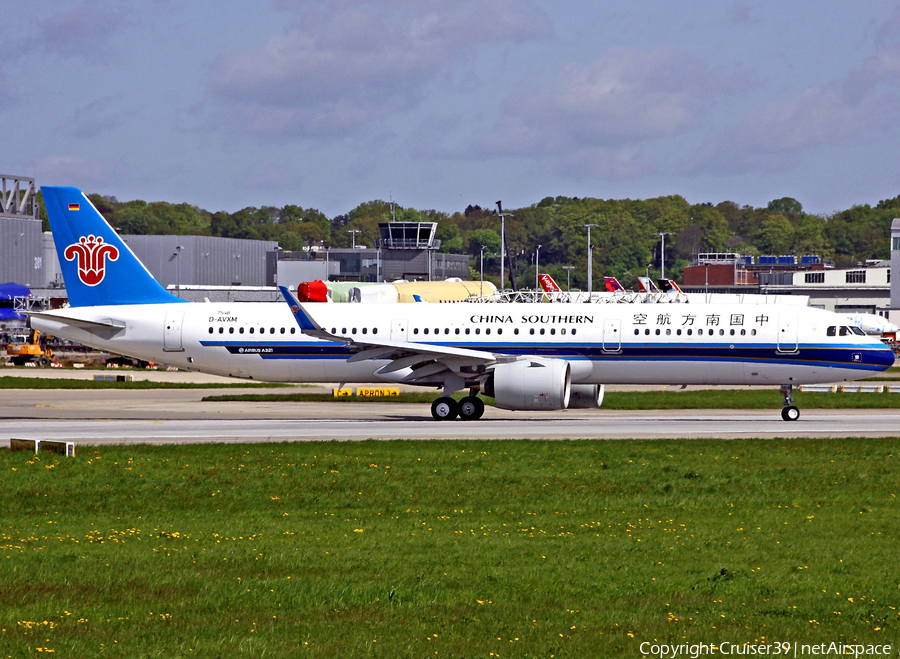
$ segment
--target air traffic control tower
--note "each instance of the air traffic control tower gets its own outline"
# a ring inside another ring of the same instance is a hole
[[[408,280],[422,280],[427,281],[454,278],[469,279],[469,256],[438,253],[441,241],[436,238],[437,222],[392,221],[378,223],[379,245],[383,255],[381,281]]]

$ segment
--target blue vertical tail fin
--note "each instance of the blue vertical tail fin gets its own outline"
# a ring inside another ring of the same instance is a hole
[[[55,187],[43,186],[41,190],[58,256],[70,304],[75,307],[84,306],[145,304],[180,302],[185,301],[166,291],[154,278],[93,205],[82,191],[73,187]]]

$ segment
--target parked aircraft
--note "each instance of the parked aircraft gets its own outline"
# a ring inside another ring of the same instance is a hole
[[[883,336],[887,334],[895,334],[898,330],[897,324],[892,323],[885,317],[875,314],[847,314],[846,317],[850,320],[852,324],[858,326],[867,334],[872,335]]]
[[[513,410],[548,410],[599,405],[604,384],[683,384],[782,385],[784,420],[800,417],[791,395],[794,385],[854,379],[882,371],[894,363],[893,353],[879,341],[856,329],[836,333],[833,328],[847,326],[847,319],[820,309],[741,304],[605,304],[561,302],[553,305],[472,303],[387,305],[300,304],[287,289],[281,289],[287,303],[190,303],[175,297],[161,287],[79,189],[44,186],[43,195],[71,304],[69,308],[29,314],[32,327],[104,350],[209,373],[266,381],[374,383],[395,382],[440,388],[444,393],[431,406],[435,419],[478,419],[485,410],[479,394],[495,397],[497,407]],[[449,394],[466,389],[469,394],[457,403]]]
[[[23,285],[11,282],[0,283],[0,322],[21,321],[25,320],[25,316],[17,312],[15,306],[15,300],[19,297],[27,297],[31,295],[30,289]]]
[[[496,288],[491,282],[465,281],[458,278],[438,281],[397,281],[389,283],[363,282],[325,282],[318,280],[300,283],[297,287],[297,298],[302,302],[360,302],[401,303],[422,301],[427,302],[457,302],[476,296],[491,295],[496,292]]]

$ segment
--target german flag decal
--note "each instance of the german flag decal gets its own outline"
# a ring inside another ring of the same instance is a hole
[[[80,209],[80,205],[76,203],[70,203],[68,206],[68,210],[71,211],[79,211]]]

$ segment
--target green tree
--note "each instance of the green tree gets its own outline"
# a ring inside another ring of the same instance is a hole
[[[788,254],[794,246],[794,227],[784,215],[778,214],[767,215],[761,223],[755,238],[755,242],[763,254]]]
[[[471,231],[466,234],[467,248],[466,252],[471,255],[476,257],[480,256],[482,244],[484,246],[486,254],[500,254],[501,239],[499,235],[491,229],[480,229]]]
[[[768,212],[774,214],[803,214],[802,204],[794,198],[788,197],[784,197],[779,199],[773,200],[768,203],[767,208]]]

